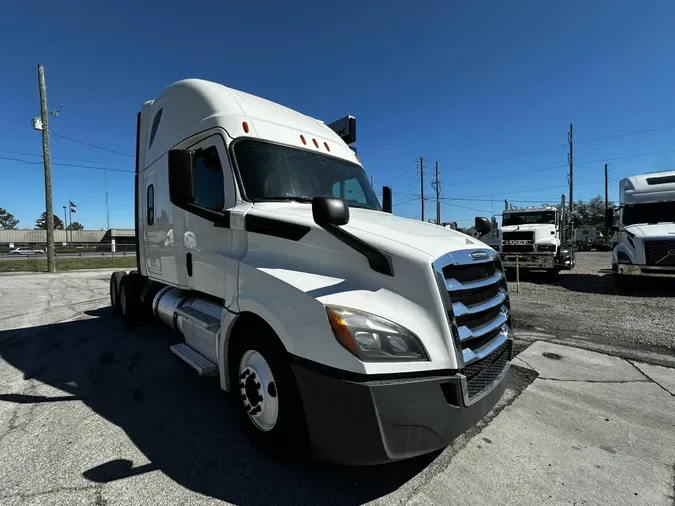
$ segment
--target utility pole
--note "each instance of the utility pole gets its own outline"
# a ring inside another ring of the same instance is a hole
[[[574,176],[574,171],[573,148],[573,125],[574,124],[570,123],[570,128],[568,134],[569,154],[568,152],[569,175],[569,210],[570,216],[573,220],[574,204],[573,192]]]
[[[107,174],[107,167],[104,174],[105,176],[105,194],[106,216],[106,230],[110,230],[109,211],[108,191]],[[373,180],[371,175],[371,188],[373,185]]]
[[[67,221],[68,223],[67,216],[66,206],[63,206],[64,214],[64,225],[65,241],[68,242]]]
[[[438,162],[435,162],[435,179],[432,183],[432,187],[435,189],[436,195],[436,225],[440,225],[441,221],[440,212],[440,188],[439,173]]]
[[[605,197],[605,214],[606,214],[608,207],[608,164],[604,164]],[[605,226],[605,239],[607,242],[608,245],[609,243],[609,230],[607,226]]]
[[[419,157],[420,167],[420,181],[421,203],[421,220],[424,221],[424,180],[423,175],[424,177],[423,157]]]
[[[52,196],[51,162],[50,155],[48,121],[48,116],[45,79],[44,76],[44,67],[38,64],[38,80],[40,99],[42,130],[42,142],[45,185],[45,190],[47,250],[47,262],[48,272],[52,273],[56,272],[54,244],[54,222]]]

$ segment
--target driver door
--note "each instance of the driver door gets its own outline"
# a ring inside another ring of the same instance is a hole
[[[216,227],[210,220],[188,212],[183,212],[182,235],[174,238],[182,250],[184,274],[188,285],[191,289],[209,294],[225,300],[229,304],[226,295],[236,289],[237,265],[231,258],[232,244],[232,232],[230,228]],[[194,168],[194,185],[195,205],[213,211],[224,211],[233,208],[236,201],[234,177],[223,138],[219,134],[215,134],[188,148],[195,151]]]

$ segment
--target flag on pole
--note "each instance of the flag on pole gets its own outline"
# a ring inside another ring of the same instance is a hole
[[[76,204],[69,200],[70,210],[73,213],[77,213],[77,208]]]

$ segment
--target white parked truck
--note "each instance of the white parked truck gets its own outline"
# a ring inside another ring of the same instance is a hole
[[[444,227],[391,215],[391,192],[386,186],[381,206],[361,165],[348,143],[355,139],[355,121],[352,116],[331,126],[267,100],[208,81],[188,79],[170,85],[155,100],[146,102],[138,115],[136,191],[137,270],[112,274],[110,284],[111,305],[129,326],[153,316],[182,335],[183,341],[170,349],[203,376],[218,376],[221,388],[234,394],[254,440],[270,451],[311,449],[315,457],[344,463],[373,464],[408,458],[442,448],[490,412],[505,391],[512,352],[510,302],[499,254],[473,238]],[[477,227],[487,232],[489,220],[476,218]]]
[[[512,207],[505,210],[502,215],[501,240],[500,248],[503,264],[506,268],[515,268],[517,263],[519,268],[525,270],[544,270],[554,276],[562,269],[568,270],[573,268],[575,264],[575,256],[571,241],[571,224],[568,211],[565,207],[565,200],[563,194],[560,207],[548,206],[520,208]]]
[[[614,210],[609,208],[606,217],[606,225],[616,232],[616,243],[612,255],[612,270],[619,284],[626,280],[626,276],[644,276],[675,277],[675,171],[664,171],[631,176],[621,180],[619,184],[619,213],[618,226],[614,221]]]

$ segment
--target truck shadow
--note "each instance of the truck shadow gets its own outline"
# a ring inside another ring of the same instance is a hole
[[[82,475],[93,482],[106,483],[136,475],[159,470],[181,485],[195,492],[237,504],[267,503],[282,504],[361,504],[394,491],[425,468],[438,454],[386,466],[354,468],[300,459],[276,461],[258,451],[250,442],[231,396],[222,391],[216,378],[203,379],[170,353],[169,346],[181,338],[159,325],[127,330],[106,308],[88,312],[89,319],[0,332],[0,357],[23,373],[25,379],[34,379],[59,389],[64,393],[56,397],[34,396],[18,393],[0,395],[1,401],[28,404],[80,400],[99,415],[123,429],[133,444],[146,456],[150,463],[135,467],[132,461],[120,458],[89,469],[82,469]]]
[[[555,278],[549,277],[546,273],[537,271],[520,272],[520,281],[544,285],[558,286],[568,290],[584,293],[603,294],[619,296],[642,297],[670,297],[675,296],[675,287],[668,282],[664,283],[648,277],[642,278],[637,277],[627,280],[627,286],[618,287],[610,270],[601,270],[597,274],[579,273],[563,271]],[[508,272],[506,277],[509,284],[509,290],[515,290],[515,273]]]

